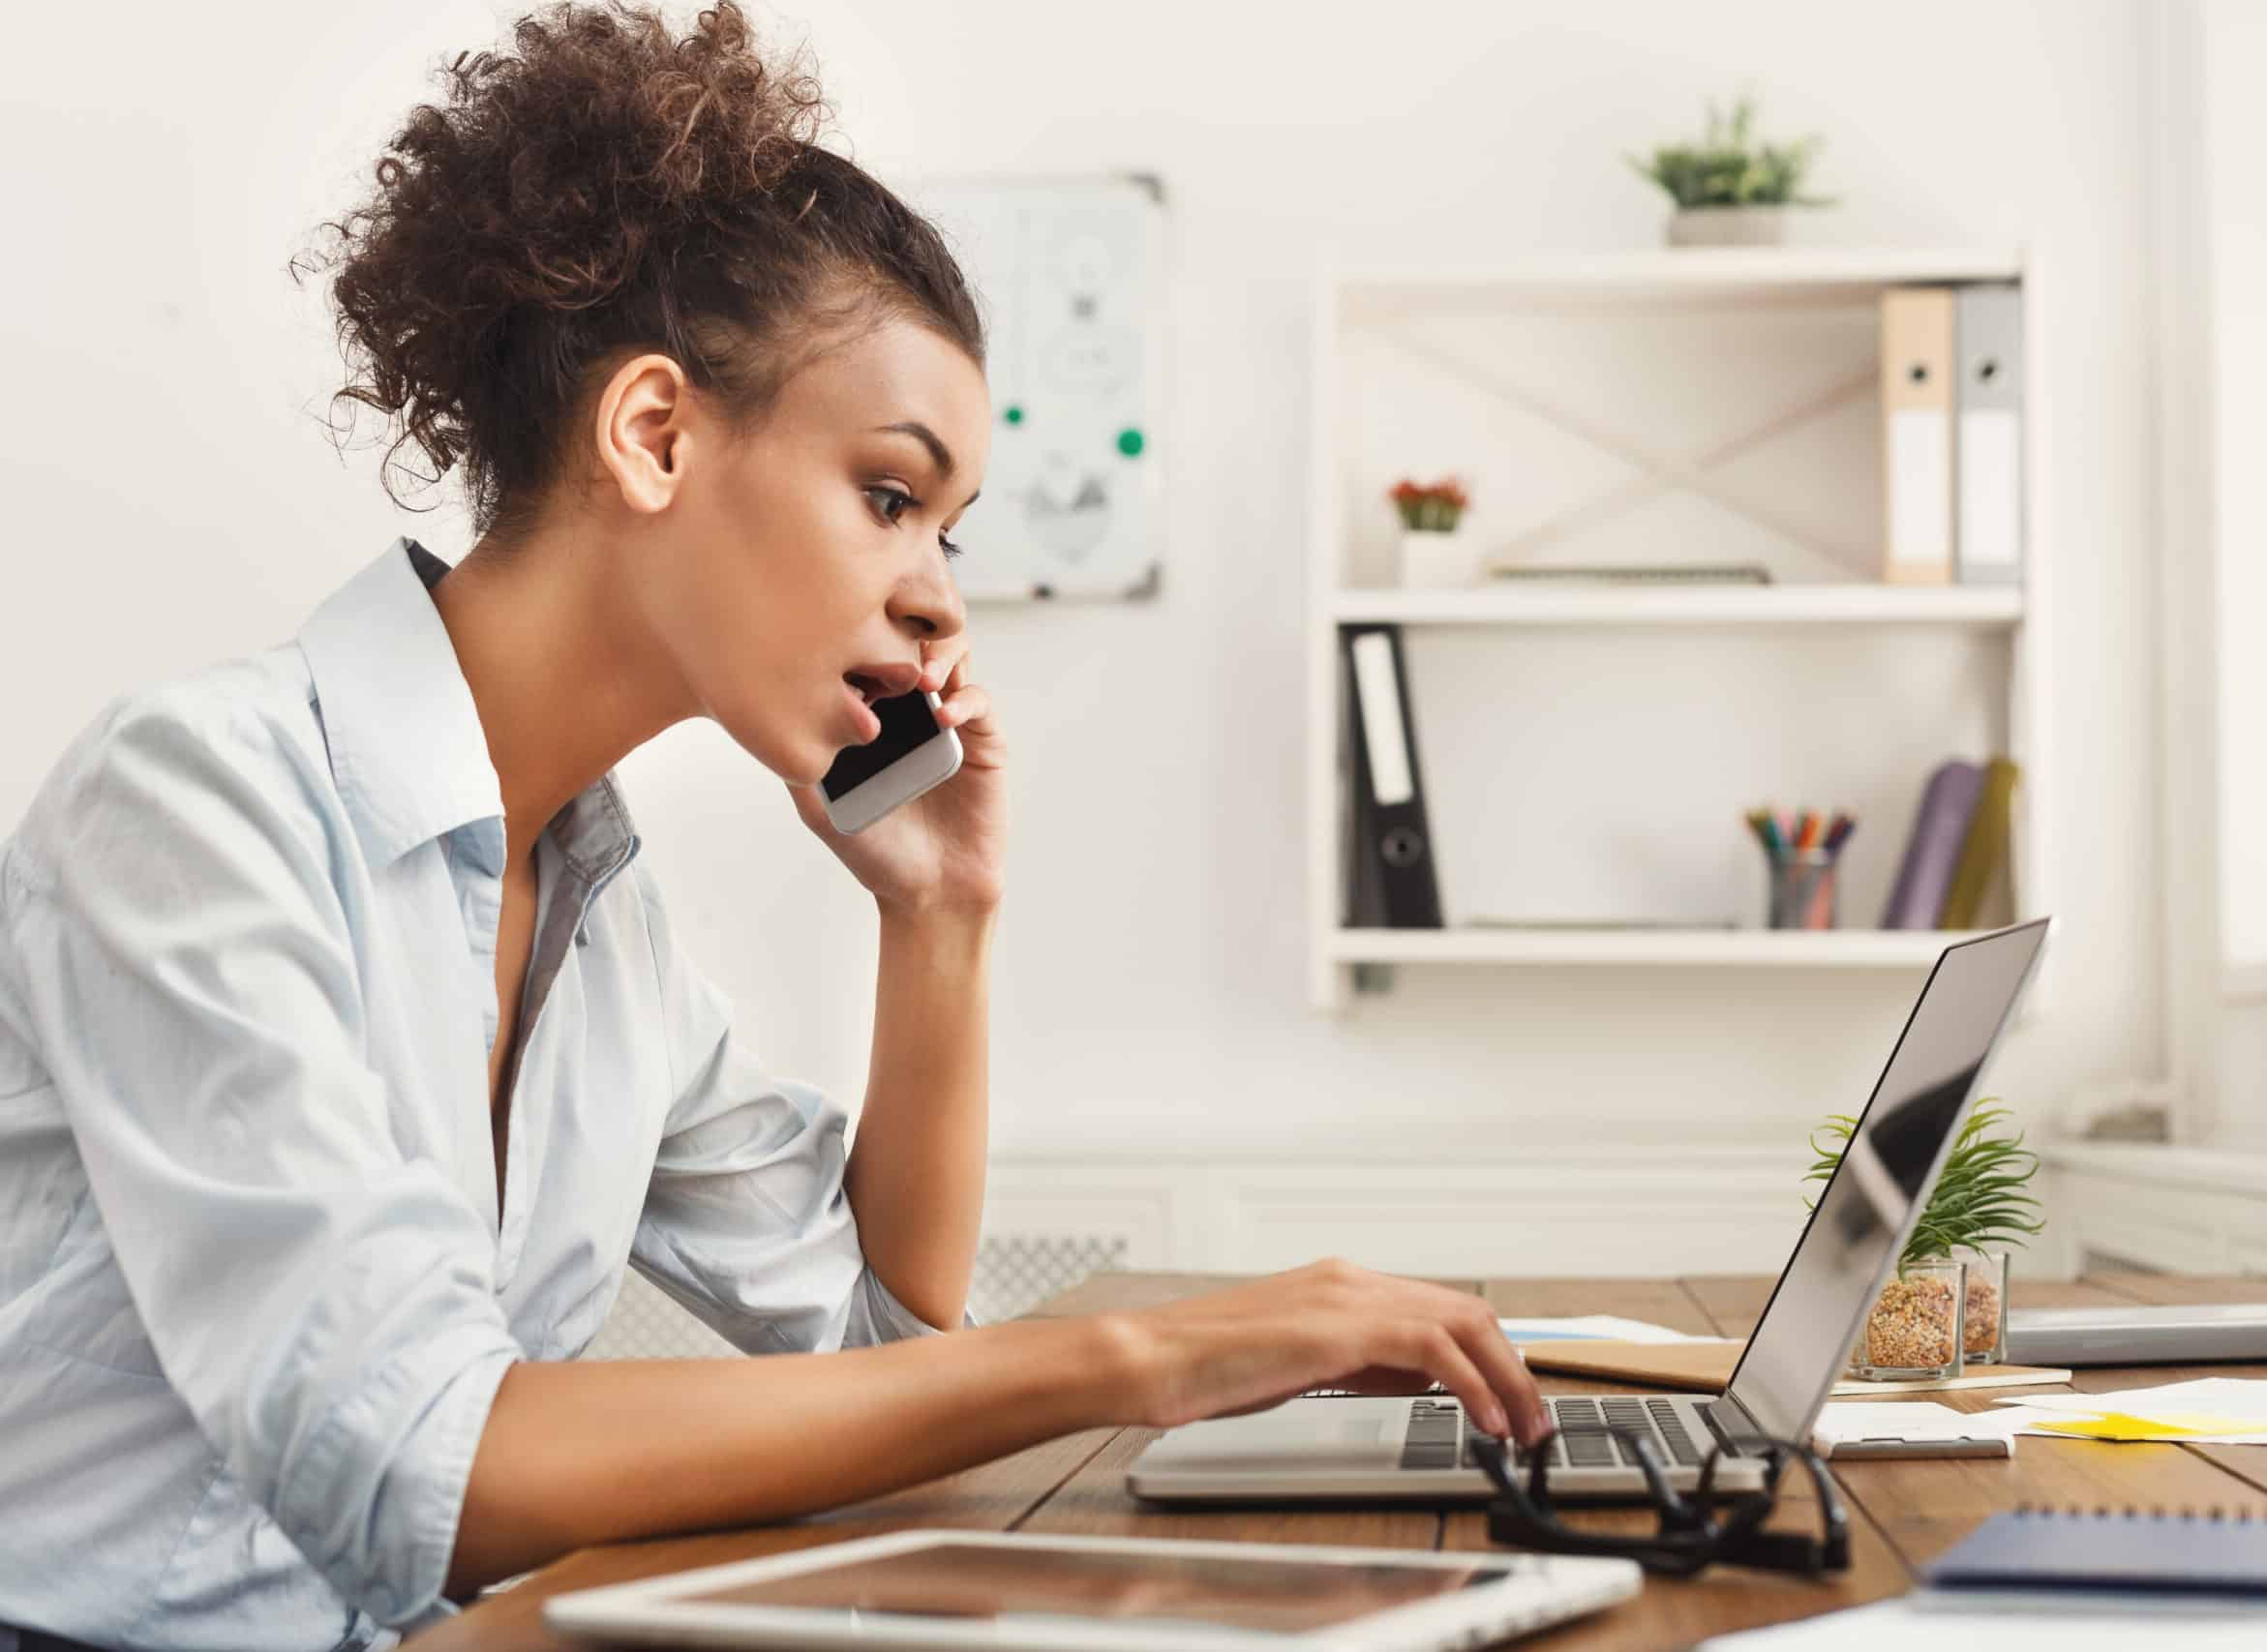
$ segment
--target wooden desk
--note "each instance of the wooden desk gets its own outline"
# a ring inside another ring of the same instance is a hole
[[[1710,1635],[1849,1607],[1904,1591],[1923,1565],[1990,1515],[2020,1503],[2221,1506],[2267,1518],[2267,1448],[2114,1444],[2024,1438],[2014,1459],[1847,1463],[1835,1469],[1850,1511],[1854,1567],[1825,1583],[1720,1568],[1695,1581],[1650,1580],[1637,1601],[1518,1644],[1558,1652],[1682,1647]],[[1123,1490],[1123,1469],[1156,1431],[1126,1427],[1074,1434],[961,1474],[832,1515],[783,1525],[582,1550],[414,1639],[416,1650],[567,1648],[541,1626],[540,1600],[554,1592],[915,1526],[1292,1541],[1452,1549],[1488,1547],[1479,1512],[1410,1509],[1194,1513],[1149,1511]],[[1769,1278],[1697,1277],[1675,1280],[1462,1280],[1505,1314],[1608,1313],[1647,1319],[1697,1334],[1745,1336],[1770,1291]],[[2071,1282],[2024,1280],[2018,1263],[2013,1295],[2017,1306],[2251,1301],[2267,1294],[2267,1281],[2119,1275]],[[1048,1315],[1140,1307],[1224,1281],[1186,1274],[1097,1276],[1038,1310]],[[2080,1371],[2075,1387],[2095,1392],[2212,1374],[2267,1376],[2267,1366]],[[1582,1517],[1604,1529],[1645,1529],[1651,1516],[1641,1511],[1597,1511]],[[1612,1386],[1543,1377],[1551,1393],[1615,1392]],[[1962,1409],[1984,1409],[1991,1397],[1967,1391],[1934,1397]]]

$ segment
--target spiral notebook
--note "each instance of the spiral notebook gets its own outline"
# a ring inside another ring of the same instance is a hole
[[[2136,1511],[2022,1508],[1992,1517],[1924,1571],[1927,1583],[1939,1589],[2031,1588],[2267,1595],[2267,1518],[2254,1518],[2251,1511]]]

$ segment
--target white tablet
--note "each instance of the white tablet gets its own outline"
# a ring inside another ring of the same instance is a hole
[[[545,1602],[544,1620],[555,1631],[595,1640],[723,1647],[1005,1648],[1082,1652],[1242,1652],[1259,1648],[1344,1652],[1423,1652],[1486,1643],[1603,1608],[1638,1593],[1641,1572],[1632,1560],[1486,1552],[1454,1554],[1377,1548],[914,1530],[557,1596]]]

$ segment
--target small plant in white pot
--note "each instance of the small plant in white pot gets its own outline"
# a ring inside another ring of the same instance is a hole
[[[1426,485],[1406,478],[1396,483],[1388,494],[1402,522],[1399,567],[1401,584],[1410,586],[1440,587],[1472,585],[1480,573],[1479,558],[1470,537],[1460,525],[1470,498],[1461,482],[1453,476]]]
[[[1792,208],[1833,205],[1832,198],[1802,195],[1801,186],[1823,141],[1816,135],[1779,145],[1752,138],[1753,104],[1743,97],[1727,118],[1711,102],[1706,133],[1698,142],[1658,145],[1648,159],[1627,157],[1638,173],[1667,193],[1678,207],[1668,228],[1672,245],[1772,244],[1785,240],[1787,216]]]

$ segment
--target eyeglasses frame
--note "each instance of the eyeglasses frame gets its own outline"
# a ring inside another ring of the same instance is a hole
[[[1625,1426],[1609,1426],[1602,1431],[1626,1445],[1643,1476],[1659,1526],[1652,1538],[1629,1538],[1570,1528],[1558,1519],[1548,1488],[1549,1439],[1529,1453],[1526,1487],[1519,1484],[1503,1441],[1475,1431],[1471,1436],[1474,1456],[1502,1494],[1488,1509],[1491,1541],[1551,1552],[1633,1557],[1650,1574],[1690,1577],[1713,1563],[1735,1564],[1811,1577],[1849,1570],[1848,1517],[1829,1471],[1806,1444],[1765,1437],[1742,1439],[1743,1449],[1763,1448],[1766,1486],[1762,1491],[1719,1495],[1713,1486],[1724,1444],[1714,1446],[1703,1460],[1694,1491],[1689,1497],[1674,1488],[1648,1434]],[[1776,1504],[1780,1478],[1788,1461],[1799,1462],[1813,1484],[1821,1513],[1821,1535],[1760,1530]]]

